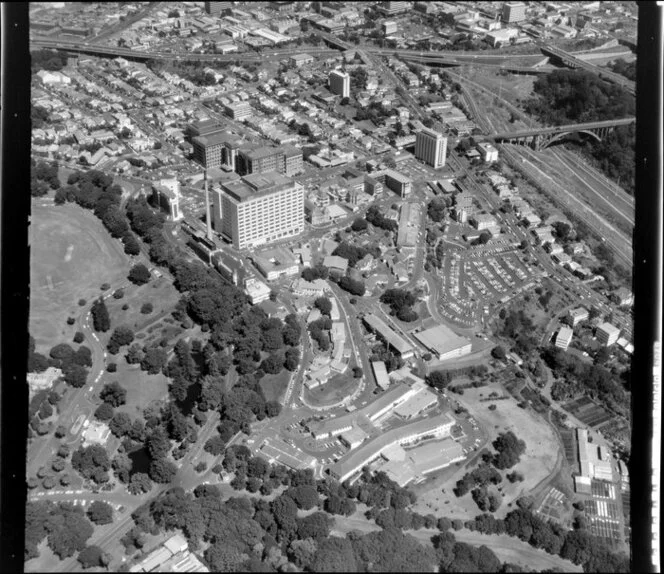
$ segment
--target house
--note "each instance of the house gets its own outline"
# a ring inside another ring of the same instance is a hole
[[[329,255],[324,258],[323,265],[328,268],[330,272],[335,272],[344,276],[348,268],[348,259],[339,256]]]

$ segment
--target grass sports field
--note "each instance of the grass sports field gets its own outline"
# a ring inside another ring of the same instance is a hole
[[[67,316],[79,316],[81,309],[77,302],[82,298],[89,302],[101,293],[100,286],[106,282],[116,286],[126,280],[129,266],[120,241],[112,238],[99,221],[92,213],[72,204],[61,206],[45,207],[33,205],[30,230],[31,268],[30,332],[35,338],[38,350],[45,352],[57,343],[70,341],[75,328],[66,324]]]

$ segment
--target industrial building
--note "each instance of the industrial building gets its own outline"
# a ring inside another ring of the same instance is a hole
[[[595,335],[598,341],[607,347],[613,345],[618,339],[620,335],[620,329],[617,327],[607,322],[605,322],[598,326],[596,330]]]
[[[413,335],[425,348],[436,356],[441,361],[463,356],[469,354],[471,351],[472,344],[470,340],[455,334],[452,330],[442,324],[414,334]]]
[[[435,168],[443,167],[446,161],[447,147],[447,138],[440,133],[428,128],[424,128],[416,133],[415,157],[418,159]]]
[[[363,317],[363,321],[367,327],[384,341],[392,350],[398,354],[405,360],[414,356],[414,350],[413,346],[399,335],[383,321],[373,314],[368,314]]]
[[[581,476],[591,479],[613,481],[613,471],[611,463],[611,453],[604,447],[589,442],[588,430],[578,428],[577,431],[578,452]]]
[[[304,192],[301,186],[287,177],[272,172],[265,174],[248,175],[237,181],[223,182],[214,195],[214,211],[213,220],[216,224],[216,231],[232,242],[237,249],[251,248],[298,235],[304,230]]]
[[[572,340],[573,336],[573,332],[571,328],[565,326],[561,326],[556,336],[555,346],[564,350],[567,350]]]

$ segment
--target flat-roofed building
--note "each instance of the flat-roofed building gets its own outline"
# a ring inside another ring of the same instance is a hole
[[[226,104],[223,106],[225,114],[234,120],[241,121],[252,116],[253,114],[253,110],[251,106],[248,102],[244,101],[234,102],[235,103]]]
[[[318,297],[323,296],[323,294],[330,291],[329,283],[322,279],[317,279],[311,282],[301,278],[297,278],[293,283],[291,287],[294,294],[307,297]]]
[[[363,408],[361,412],[365,414],[371,422],[375,422],[385,415],[392,412],[396,408],[417,394],[418,390],[409,386],[404,383],[397,383],[384,393],[379,395],[375,400]]]
[[[283,154],[279,148],[265,147],[250,149],[244,149],[239,151],[237,159],[237,172],[241,175],[266,173],[271,172],[283,172]]]
[[[258,269],[268,281],[273,281],[285,276],[292,276],[298,273],[299,267],[291,253],[283,247],[277,247],[260,252],[253,256],[254,263]]]
[[[390,387],[390,380],[384,361],[373,361],[371,364],[375,379],[377,384],[381,389],[386,390]]]
[[[341,442],[345,444],[348,448],[352,450],[358,447],[367,439],[369,435],[363,430],[359,427],[355,426],[353,428],[340,434],[339,438]]]
[[[494,162],[498,160],[498,150],[490,143],[486,142],[482,142],[477,145],[477,148],[484,162],[489,163]]]
[[[571,323],[571,326],[574,327],[578,324],[589,319],[589,311],[583,307],[578,307],[580,308],[573,309],[568,312],[568,317]]]
[[[224,124],[214,119],[209,118],[207,119],[189,123],[185,129],[185,140],[191,142],[194,137],[205,136],[219,132],[224,131]]]
[[[466,355],[471,352],[472,344],[470,340],[455,334],[452,330],[443,325],[439,325],[412,335],[428,350],[434,354],[441,361]]]
[[[348,268],[348,259],[347,259],[340,256],[330,255],[325,257],[323,261],[323,265],[333,272],[343,275],[345,275]]]
[[[273,172],[265,174],[248,175],[237,181],[223,182],[214,197],[214,206],[215,214],[220,214],[221,227],[215,230],[231,241],[237,249],[251,248],[299,235],[304,229],[304,191],[300,185],[287,177]]]
[[[598,341],[602,344],[608,347],[614,344],[618,339],[620,335],[620,329],[608,322],[605,322],[597,327],[595,335]]]
[[[383,321],[373,314],[368,314],[363,317],[364,322],[368,328],[379,336],[388,346],[405,360],[415,355],[413,346],[399,335]]]
[[[471,216],[470,221],[473,226],[479,231],[486,230],[493,230],[499,227],[496,218],[492,215],[487,213],[487,214],[478,213]]]
[[[168,214],[168,218],[172,221],[182,220],[184,216],[180,209],[179,203],[181,195],[180,192],[180,182],[176,179],[163,179],[153,185],[153,197],[158,206]]]
[[[516,23],[524,21],[526,18],[526,5],[522,2],[505,2],[502,9],[501,20],[506,23]]]
[[[556,336],[555,346],[564,350],[567,350],[572,340],[573,336],[573,332],[571,328],[565,326],[561,326]]]
[[[205,1],[204,3],[205,13],[216,16],[220,16],[230,11],[232,6],[232,2],[228,1]]]
[[[289,62],[291,65],[299,68],[305,65],[310,64],[314,62],[314,57],[306,53],[301,54],[295,54],[289,58]]]
[[[371,176],[375,179],[379,181],[403,198],[410,194],[412,190],[412,180],[408,177],[392,169],[388,169],[378,172],[376,172]]]
[[[246,295],[247,295],[252,305],[258,304],[268,300],[271,292],[269,286],[255,278],[249,278],[245,280],[244,289]]]
[[[216,131],[207,135],[196,136],[192,138],[193,154],[194,160],[207,169],[219,167],[235,171],[237,154],[242,142],[237,136],[229,133]]]
[[[329,75],[329,86],[330,92],[343,98],[350,97],[350,75],[338,70],[333,70]]]
[[[416,133],[415,153],[415,157],[421,160],[425,163],[435,168],[443,167],[446,161],[447,145],[447,138],[440,133],[428,128],[424,128]]]
[[[454,423],[453,417],[448,413],[443,413],[408,425],[392,429],[372,440],[364,443],[361,447],[355,450],[338,462],[329,467],[329,474],[340,482],[343,482],[359,472],[362,468],[379,457],[387,449],[393,445],[406,446],[426,439],[440,438],[448,436]]]
[[[417,392],[394,409],[394,413],[401,418],[407,420],[412,418],[418,415],[422,412],[438,404],[438,398],[435,393],[428,389],[426,385],[422,384],[416,384],[411,387]]]
[[[384,450],[381,456],[386,459],[385,463],[380,465],[377,470],[384,472],[402,488],[416,479],[422,480],[426,475],[446,467],[465,458],[461,444],[448,437],[442,440],[432,441],[407,450],[398,445],[393,445]]]

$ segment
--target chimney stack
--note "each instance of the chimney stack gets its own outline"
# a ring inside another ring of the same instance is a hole
[[[210,205],[209,198],[208,182],[207,171],[207,167],[204,171],[205,200],[206,212],[207,240],[213,240],[211,221]]]

